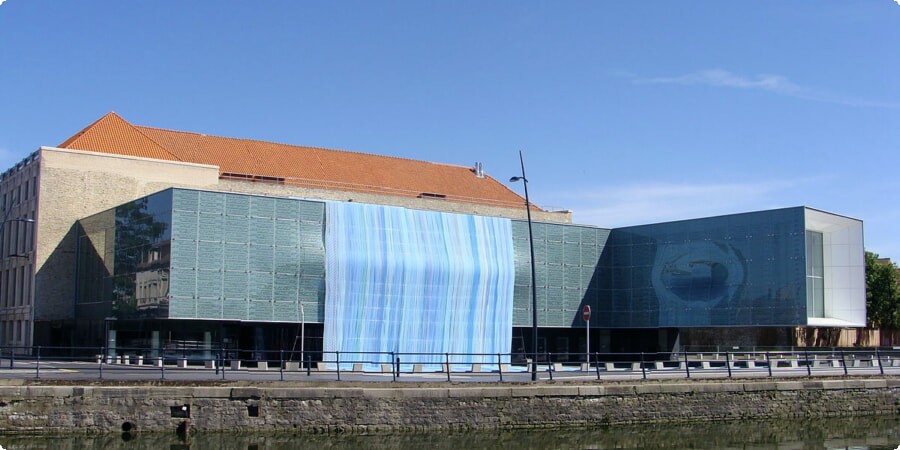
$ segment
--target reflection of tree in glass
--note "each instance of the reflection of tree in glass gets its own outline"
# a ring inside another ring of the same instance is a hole
[[[157,221],[155,216],[149,211],[149,198],[143,198],[116,208],[116,246],[115,267],[113,281],[113,311],[115,316],[122,317],[133,316],[136,310],[135,299],[135,273],[146,268],[146,263],[150,261],[150,257],[168,228],[168,223]]]

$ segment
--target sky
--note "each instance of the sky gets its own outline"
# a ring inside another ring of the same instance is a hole
[[[481,161],[487,174],[502,181],[521,174],[518,151],[523,152],[531,200],[544,208],[573,210],[575,223],[614,227],[803,205],[864,220],[866,249],[900,261],[899,223],[900,157],[900,0],[720,2],[623,1],[202,1],[0,0],[0,171],[42,146],[55,146],[111,110],[138,125],[386,155],[470,166]],[[507,184],[521,194],[521,184]]]

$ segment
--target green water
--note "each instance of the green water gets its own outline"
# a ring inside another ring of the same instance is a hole
[[[79,436],[50,436],[0,435],[0,444],[6,449],[50,449],[54,450],[85,449],[109,450],[124,449],[159,449],[178,450],[201,449],[267,450],[304,448],[327,449],[400,449],[456,450],[495,449],[716,449],[896,449],[900,443],[900,416],[876,416],[872,417],[810,420],[786,420],[766,422],[751,421],[678,425],[644,425],[588,427],[558,430],[434,433],[315,435],[284,433],[193,433],[186,438],[170,433],[144,433]]]

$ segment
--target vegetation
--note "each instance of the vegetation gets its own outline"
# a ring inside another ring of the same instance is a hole
[[[869,327],[878,328],[900,329],[900,286],[898,286],[897,264],[887,264],[878,261],[879,255],[867,251],[865,255],[866,269],[866,302]]]

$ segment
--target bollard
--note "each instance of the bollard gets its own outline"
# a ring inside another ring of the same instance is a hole
[[[137,358],[136,365],[141,366],[143,366],[143,359],[144,359],[143,355],[138,355]]]

